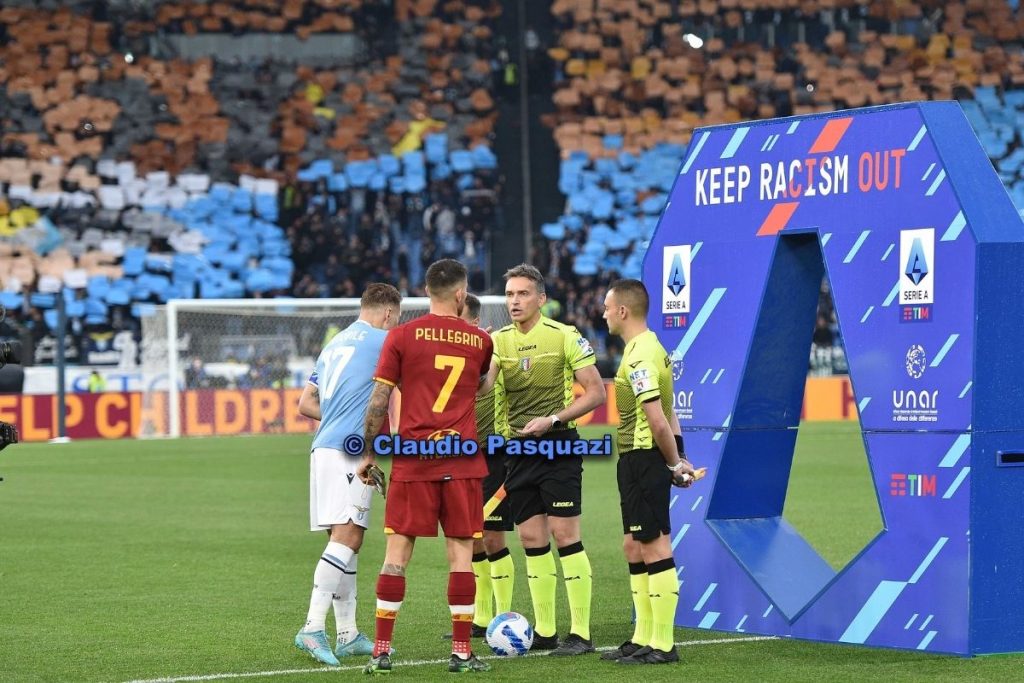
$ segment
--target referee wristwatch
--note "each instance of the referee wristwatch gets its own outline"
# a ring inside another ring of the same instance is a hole
[[[549,418],[551,421],[551,425],[550,429],[555,429],[563,424],[562,419],[558,418],[557,414],[552,414]]]

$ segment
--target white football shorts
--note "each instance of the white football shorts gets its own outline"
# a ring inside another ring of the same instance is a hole
[[[332,525],[351,522],[368,529],[373,488],[362,483],[356,474],[356,469],[361,459],[332,448],[317,448],[312,451],[310,458],[310,531],[329,530]]]

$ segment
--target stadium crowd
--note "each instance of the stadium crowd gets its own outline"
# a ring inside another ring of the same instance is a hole
[[[0,187],[0,246],[9,257],[2,270],[4,304],[32,337],[53,340],[52,295],[59,291],[72,305],[72,332],[80,348],[89,334],[138,333],[138,315],[171,295],[356,296],[368,280],[388,279],[409,295],[422,294],[423,267],[435,258],[455,257],[469,265],[473,290],[486,291],[491,284],[489,236],[504,226],[499,203],[503,182],[491,151],[497,117],[494,94],[515,80],[513,54],[493,30],[502,6],[493,0],[399,2],[292,0],[279,6],[258,0],[211,3],[43,3],[18,0],[0,9]],[[545,117],[562,155],[558,189],[566,196],[566,211],[544,226],[531,259],[552,277],[552,314],[597,340],[602,359],[613,359],[621,349],[607,346],[596,292],[617,275],[634,276],[694,126],[914,99],[959,99],[1018,205],[1024,205],[1024,150],[1019,122],[1024,114],[1024,19],[1003,0],[901,2],[699,2],[560,0],[551,6],[554,39],[546,46],[532,27],[525,36],[531,78],[544,75],[555,110]],[[253,32],[290,33],[304,40],[320,32],[356,36],[365,47],[355,60],[174,58],[162,36]],[[844,370],[836,317],[825,295],[810,361],[815,373]],[[162,278],[183,252],[208,264],[164,288]],[[216,211],[194,211],[223,180],[239,186],[220,190]],[[242,240],[238,213],[259,224],[259,241]],[[126,253],[155,256],[125,273]],[[247,241],[242,263],[219,256]],[[182,247],[179,237],[198,233],[198,248]],[[445,140],[432,153],[428,141],[440,134]],[[88,280],[107,278],[90,292]],[[278,193],[273,211],[265,195]]]
[[[56,321],[55,292],[74,304],[68,309],[73,347],[85,350],[93,337],[128,330],[137,336],[144,305],[175,296],[357,295],[368,277],[390,279],[410,293],[422,293],[423,264],[443,255],[462,258],[471,268],[474,286],[484,287],[489,235],[498,226],[500,181],[489,145],[496,119],[490,86],[499,66],[492,47],[490,22],[501,11],[498,2],[341,3],[299,0],[279,5],[240,0],[228,3],[64,3],[60,8],[32,2],[6,3],[0,14],[0,189],[0,245],[11,258],[0,273],[9,320],[43,347],[51,347]],[[243,31],[295,32],[301,39],[319,31],[356,33],[368,48],[356,61],[297,63],[285,56],[244,60],[169,58],[142,37]],[[429,187],[378,186],[376,180],[341,188],[303,180],[302,169],[326,160],[342,175],[350,164],[422,150],[425,136],[442,131],[445,138],[441,157],[424,168]],[[207,253],[212,244],[220,254],[245,242],[237,221],[239,212],[261,222],[262,238],[285,231],[291,242],[243,249],[244,260],[229,267]],[[140,276],[166,277],[184,252],[201,260],[181,287],[136,287]],[[193,212],[223,181],[245,185],[231,188],[216,198],[217,212]],[[450,153],[473,149],[488,160],[462,169],[451,162]],[[124,252],[140,248],[155,258],[126,273]],[[279,192],[281,215],[264,204],[267,192]],[[203,287],[208,270],[223,271],[215,286]],[[250,281],[253,266],[275,277]],[[103,277],[99,295],[85,285]],[[175,237],[201,233],[185,246]]]
[[[692,129],[699,126],[922,99],[959,99],[1019,207],[1024,207],[1024,125],[1024,53],[1019,48],[1024,29],[1024,16],[1002,0],[908,3],[843,1],[826,3],[696,2],[561,0],[551,5],[556,37],[547,54],[555,112],[544,117],[563,156],[559,188],[566,197],[566,210],[543,228],[536,259],[556,275],[555,289],[563,293],[566,319],[601,340],[600,300],[592,294],[620,275],[635,277],[655,218],[660,214]],[[836,317],[825,282],[809,365],[815,375],[846,371]],[[660,152],[667,164],[643,163]]]

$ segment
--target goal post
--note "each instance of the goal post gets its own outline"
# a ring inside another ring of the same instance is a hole
[[[333,299],[221,299],[171,300],[142,319],[142,362],[143,387],[138,432],[139,437],[184,436],[311,432],[314,423],[299,416],[295,404],[322,347],[332,336],[358,318],[360,302],[358,298]],[[503,296],[481,296],[481,326],[497,328],[510,323]],[[402,300],[400,322],[406,322],[429,312],[429,298],[411,297]]]

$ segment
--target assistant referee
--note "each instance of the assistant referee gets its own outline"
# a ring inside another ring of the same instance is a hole
[[[601,658],[625,664],[658,664],[680,661],[672,638],[679,587],[670,540],[669,500],[671,485],[688,486],[695,471],[685,458],[680,428],[673,409],[673,379],[670,359],[654,332],[648,329],[646,322],[649,306],[648,292],[642,282],[631,278],[614,282],[605,299],[604,317],[612,334],[621,336],[626,344],[622,360],[615,377],[615,395],[619,412],[617,481],[620,495],[624,538],[623,546],[628,564],[636,618],[633,636],[613,651],[602,654]]]
[[[590,636],[591,566],[580,537],[583,455],[570,455],[548,460],[542,457],[508,456],[505,486],[526,557],[528,580],[536,622],[532,650],[552,650],[551,655],[579,655],[594,651]],[[575,328],[543,317],[540,310],[546,299],[544,278],[536,267],[524,263],[506,272],[506,304],[513,323],[493,334],[495,353],[483,392],[500,374],[504,384],[508,425],[511,436],[521,438],[578,440],[574,420],[606,402],[606,391],[595,364],[595,354],[589,342]],[[557,572],[549,541],[553,538],[557,547],[571,613],[569,636],[558,642],[555,613]],[[584,394],[573,400],[574,379],[582,385]]]

